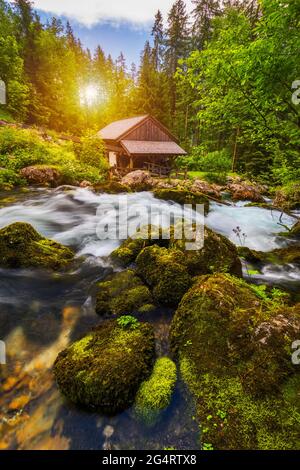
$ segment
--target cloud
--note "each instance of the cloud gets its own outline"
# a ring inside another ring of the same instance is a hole
[[[59,16],[65,16],[76,21],[85,26],[91,27],[99,23],[111,22],[113,24],[118,25],[124,22],[129,23],[136,27],[141,27],[153,22],[154,16],[158,9],[160,9],[165,18],[175,0],[82,0],[78,1],[70,0],[34,0],[34,4],[36,8],[45,12],[55,14]],[[192,9],[192,0],[186,0],[188,10]]]

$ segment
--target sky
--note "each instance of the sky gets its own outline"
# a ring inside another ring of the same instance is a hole
[[[114,59],[118,56],[121,50],[125,55],[129,67],[132,62],[138,63],[140,55],[146,40],[150,38],[151,29],[154,21],[154,16],[159,8],[166,18],[174,0],[74,0],[32,0],[43,21],[54,15],[71,22],[74,32],[81,40],[84,45],[93,51],[98,44],[103,48],[106,54],[111,54]],[[192,10],[192,0],[186,0],[188,11]]]

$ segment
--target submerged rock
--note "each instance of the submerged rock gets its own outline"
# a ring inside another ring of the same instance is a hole
[[[163,412],[167,409],[170,404],[177,379],[176,366],[172,360],[167,357],[163,357],[158,359],[155,364],[151,376],[145,381],[141,385],[136,396],[134,407],[134,413],[138,419],[148,426],[155,426],[161,417]]]
[[[152,290],[153,296],[158,303],[170,306],[177,305],[181,298],[191,285],[192,279],[188,272],[184,254],[180,251],[175,249],[167,249],[154,245],[145,248],[141,251],[136,260],[137,268],[137,272],[145,282]]]
[[[72,250],[54,241],[42,237],[30,224],[24,223],[15,223],[0,230],[0,266],[8,268],[20,268],[37,267],[55,269],[60,269],[66,266],[73,260],[74,254]]]
[[[148,288],[143,283],[139,277],[131,270],[113,274],[105,281],[98,283],[98,290],[96,300],[96,312],[100,315],[122,315],[134,313],[140,313],[147,312],[155,308],[152,296]]]
[[[204,195],[198,192],[193,192],[187,189],[157,189],[153,191],[154,196],[159,199],[174,201],[175,202],[182,205],[188,204],[190,205],[203,204],[205,213],[208,213],[209,209],[209,202],[208,198]]]
[[[151,372],[154,359],[155,347],[153,328],[149,324],[136,322],[125,326],[120,326],[117,320],[106,321],[82,339],[74,343],[58,355],[54,365],[54,374],[59,388],[68,399],[75,403],[84,405],[89,408],[98,410],[107,414],[113,414],[122,411],[131,406],[141,383],[148,378]]]
[[[228,275],[217,274],[212,276],[200,276],[183,298],[173,319],[170,332],[172,350],[179,359],[182,376],[196,400],[198,418],[203,427],[203,441],[211,443],[216,449],[294,449],[298,447],[299,423],[297,419],[297,412],[300,408],[298,393],[300,384],[300,379],[297,368],[291,361],[291,344],[299,337],[300,327],[300,311],[298,306],[293,308],[283,306],[278,299],[260,299],[253,288],[241,280]]]

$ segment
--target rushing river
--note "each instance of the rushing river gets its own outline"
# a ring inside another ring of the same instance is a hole
[[[51,368],[57,354],[73,340],[78,338],[100,321],[94,312],[95,284],[113,270],[108,257],[120,242],[115,240],[99,238],[99,222],[110,225],[118,213],[118,208],[128,202],[129,207],[136,205],[151,209],[155,222],[166,226],[171,214],[175,220],[183,215],[179,205],[155,199],[151,193],[137,193],[126,195],[98,195],[87,189],[60,188],[55,190],[37,190],[3,196],[0,200],[0,228],[18,221],[31,223],[41,234],[72,247],[79,257],[72,271],[64,274],[52,274],[37,270],[10,270],[0,269],[0,339],[5,340],[7,352],[6,380],[0,395],[0,409],[6,412],[0,412],[0,449],[10,448],[21,449],[159,449],[163,448],[190,449],[197,447],[199,439],[199,430],[194,420],[192,402],[182,386],[178,386],[169,409],[155,429],[149,430],[135,421],[130,410],[115,417],[109,418],[74,407],[64,400],[54,384]],[[242,244],[256,250],[269,251],[286,245],[288,241],[278,234],[283,231],[278,212],[239,204],[230,206],[213,203],[205,221],[210,228],[225,235],[236,244]],[[300,271],[294,266],[278,266],[266,265],[259,275],[252,276],[252,281],[282,286],[294,291],[300,287]],[[155,324],[157,348],[158,355],[168,354],[168,331],[171,315],[165,308],[145,319]],[[296,220],[292,217],[284,214],[281,223],[291,227]],[[138,216],[142,223],[148,223],[147,214]],[[128,216],[132,225],[138,217],[133,213]],[[242,234],[239,238],[234,231],[238,226]]]

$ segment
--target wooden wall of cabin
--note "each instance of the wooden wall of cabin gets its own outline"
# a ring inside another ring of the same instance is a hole
[[[144,123],[124,137],[124,140],[152,141],[165,141],[169,142],[173,140],[165,133],[156,123],[149,119]]]

